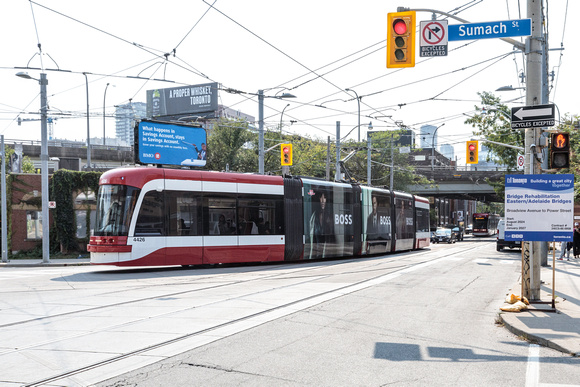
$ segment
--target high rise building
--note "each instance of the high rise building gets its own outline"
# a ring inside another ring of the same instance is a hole
[[[140,102],[132,102],[127,104],[117,106],[115,111],[116,123],[116,137],[123,146],[132,146],[134,143],[134,128],[136,119],[146,118],[146,103]]]
[[[445,157],[452,161],[454,161],[455,155],[455,150],[453,146],[449,144],[442,144],[439,150],[440,153]]]
[[[437,148],[438,141],[436,131],[438,127],[431,125],[423,125],[420,129],[420,135],[419,133],[420,141],[420,148],[426,149],[430,149],[434,147]]]

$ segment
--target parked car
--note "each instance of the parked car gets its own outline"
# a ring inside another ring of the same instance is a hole
[[[448,228],[438,228],[435,233],[434,242],[435,243],[441,243],[445,242],[450,243],[455,243],[457,240],[456,234],[450,229]]]
[[[469,226],[466,226],[465,230],[465,234],[472,234],[473,230],[473,229],[472,225],[467,225]]]

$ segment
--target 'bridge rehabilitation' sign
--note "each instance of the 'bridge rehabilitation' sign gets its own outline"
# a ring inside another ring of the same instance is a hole
[[[573,237],[574,207],[574,174],[543,174],[539,175],[505,175],[505,240],[518,241],[572,241]]]

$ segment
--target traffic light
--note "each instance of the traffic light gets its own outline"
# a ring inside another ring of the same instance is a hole
[[[416,16],[415,11],[405,11],[407,12],[388,13],[387,44],[387,68],[411,67],[415,67],[415,42]]]
[[[570,164],[570,154],[569,133],[551,133],[550,156],[550,168],[552,169],[569,168]]]
[[[478,162],[478,141],[467,141],[466,150],[466,164],[477,164]]]
[[[284,166],[291,166],[292,164],[292,144],[281,144],[281,165]]]

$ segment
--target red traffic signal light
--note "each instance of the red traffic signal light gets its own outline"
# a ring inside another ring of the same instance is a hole
[[[395,33],[399,35],[402,35],[406,33],[407,31],[407,24],[401,19],[396,19],[393,23],[393,28]]]
[[[478,141],[467,141],[466,148],[466,164],[477,164],[478,162]]]
[[[570,164],[570,152],[569,133],[551,133],[550,156],[550,163],[549,167],[552,169],[569,168]]]
[[[388,13],[387,43],[387,68],[410,67],[414,67],[415,63],[415,29],[416,24],[415,11],[405,11],[407,12]]]
[[[281,165],[284,166],[291,166],[292,164],[292,144],[281,144]]]

